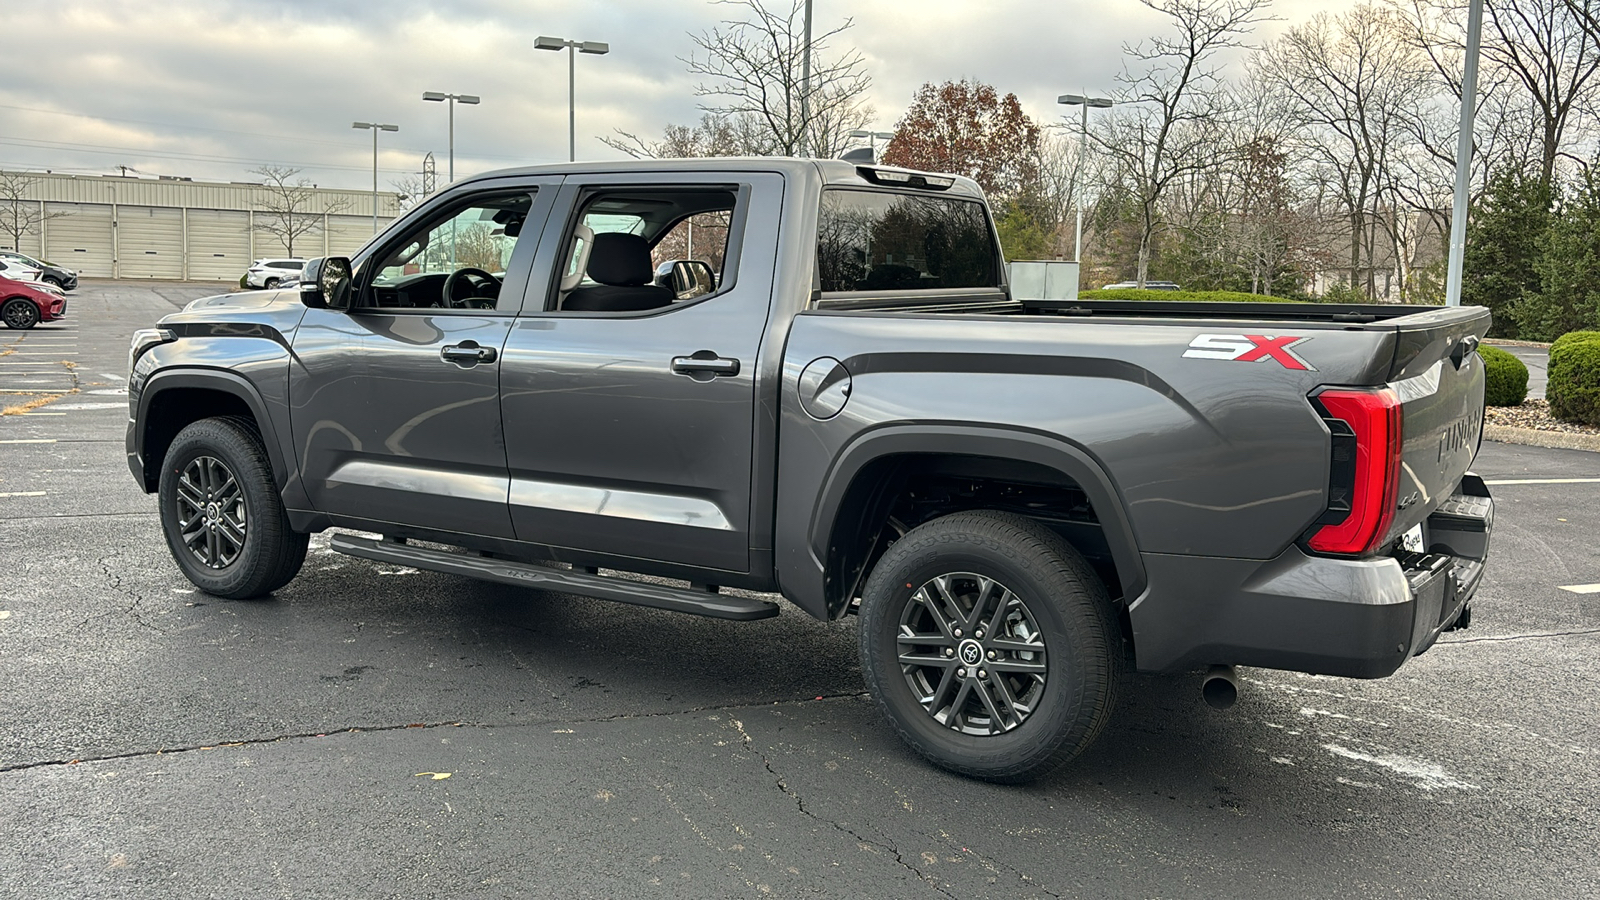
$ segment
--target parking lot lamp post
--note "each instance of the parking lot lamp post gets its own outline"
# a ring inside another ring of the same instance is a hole
[[[1115,102],[1110,99],[1068,94],[1058,97],[1058,103],[1064,105],[1078,105],[1082,107],[1079,156],[1077,171],[1074,181],[1074,189],[1076,212],[1074,262],[1081,262],[1081,251],[1083,222],[1082,177],[1087,147],[1087,121],[1089,108],[1111,108]]]
[[[353,122],[352,129],[371,129],[373,137],[373,179],[372,202],[373,233],[377,234],[378,226],[378,137],[379,131],[396,132],[400,129],[397,125],[389,124],[362,122]]]
[[[878,162],[878,154],[876,148],[876,141],[881,140],[886,143],[893,139],[895,133],[861,130],[850,131],[849,136],[853,138],[867,140],[869,147],[873,154],[873,162]]]
[[[558,51],[566,48],[569,52],[569,161],[575,161],[575,56],[577,52],[596,55],[603,55],[609,52],[609,44],[602,42],[569,40],[557,37],[541,36],[534,41],[534,49]]]
[[[453,107],[458,102],[467,105],[476,105],[480,103],[480,97],[475,95],[455,94],[429,91],[422,94],[423,101],[447,101],[449,109],[449,162],[448,175],[449,183],[453,183],[454,174],[453,169]]]

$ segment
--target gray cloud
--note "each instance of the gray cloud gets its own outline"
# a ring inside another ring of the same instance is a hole
[[[166,0],[155,5],[86,0],[8,0],[7,41],[23,36],[50,52],[0,54],[0,166],[107,173],[122,163],[144,172],[241,181],[260,163],[292,164],[320,184],[360,187],[370,179],[371,136],[349,129],[352,119],[399,123],[401,132],[382,136],[380,181],[387,183],[418,168],[423,153],[432,149],[444,170],[446,110],[419,100],[424,89],[480,94],[482,106],[457,109],[457,173],[566,159],[567,59],[530,48],[536,34],[608,41],[611,55],[578,57],[578,144],[581,157],[615,157],[597,138],[617,128],[654,136],[669,122],[692,122],[699,117],[692,80],[679,59],[694,49],[687,32],[707,29],[738,8],[693,0],[610,0],[606,2],[481,0],[265,2],[261,0]],[[1017,93],[1032,116],[1054,122],[1056,94],[1081,88],[1108,90],[1123,63],[1122,46],[1160,30],[1163,19],[1135,1],[1054,3],[1037,0],[848,4],[818,0],[819,30],[852,14],[857,24],[842,37],[866,56],[880,128],[891,128],[921,82],[974,77]],[[1301,21],[1330,4],[1280,0],[1277,10],[1287,23]]]

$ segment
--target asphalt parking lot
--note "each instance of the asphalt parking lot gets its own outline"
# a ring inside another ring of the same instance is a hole
[[[1600,596],[1582,589],[1600,582],[1600,454],[1485,443],[1477,466],[1498,498],[1494,555],[1470,630],[1453,633],[1390,679],[1365,682],[1248,669],[1239,705],[1220,714],[1199,703],[1198,678],[1134,678],[1113,725],[1084,758],[1048,781],[1015,789],[948,776],[913,759],[863,696],[852,621],[822,625],[790,607],[777,619],[737,624],[469,581],[336,555],[319,535],[301,577],[266,601],[226,602],[196,592],[169,561],[151,498],[136,490],[123,459],[126,336],[209,287],[93,282],[75,292],[66,323],[0,333],[0,407],[44,403],[0,420],[0,897],[757,897],[1575,897],[1600,895]]]

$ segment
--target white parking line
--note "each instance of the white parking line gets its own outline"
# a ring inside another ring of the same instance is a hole
[[[0,440],[0,444],[25,444],[54,443],[58,441],[55,439],[10,439],[8,440]]]
[[[31,491],[29,492],[0,492],[0,498],[25,497],[29,497],[46,496],[46,491]]]
[[[1538,484],[1563,484],[1600,483],[1600,477],[1585,477],[1583,478],[1522,479],[1485,480],[1485,485],[1515,485]]]
[[[1566,591],[1578,594],[1589,594],[1600,593],[1600,584],[1587,584],[1583,585],[1558,586],[1560,590]]]

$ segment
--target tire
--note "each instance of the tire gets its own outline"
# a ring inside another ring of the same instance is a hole
[[[1042,777],[1080,755],[1100,733],[1112,713],[1126,666],[1121,634],[1104,586],[1080,554],[1055,532],[1025,517],[990,510],[951,514],[916,527],[897,541],[876,564],[862,594],[859,637],[861,661],[868,689],[907,745],[930,762],[956,773],[995,782],[1020,783]]]
[[[264,289],[271,290],[277,288],[280,280],[276,278],[269,278],[265,280],[264,285],[263,284]]]
[[[13,298],[0,307],[0,317],[9,328],[21,330],[31,329],[40,321],[41,315],[39,309],[32,301],[22,298]]]
[[[288,583],[298,572],[305,558],[309,535],[292,531],[274,482],[269,459],[251,422],[237,418],[211,418],[197,421],[182,429],[170,445],[163,463],[158,491],[162,525],[171,554],[186,577],[197,587],[210,594],[227,599],[244,599],[262,596]]]

